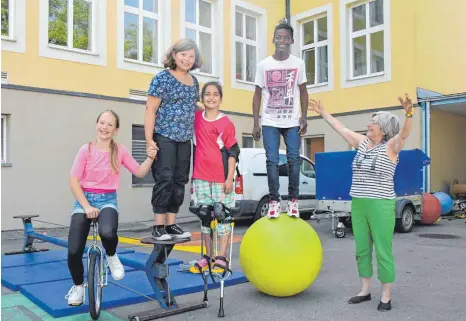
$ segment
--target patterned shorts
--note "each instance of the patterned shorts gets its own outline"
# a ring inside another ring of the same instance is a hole
[[[216,202],[221,202],[227,207],[232,207],[234,200],[234,191],[228,194],[224,194],[224,183],[209,182],[203,180],[193,179],[193,191],[196,201],[196,205],[212,205]],[[232,228],[230,223],[222,223],[224,224],[219,223],[216,228],[218,235],[222,236],[231,233]],[[205,234],[210,234],[211,228],[202,226],[200,231]],[[226,221],[230,220],[229,216]]]

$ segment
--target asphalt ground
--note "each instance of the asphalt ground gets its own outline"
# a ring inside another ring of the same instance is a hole
[[[225,319],[234,321],[255,320],[320,320],[344,321],[349,320],[410,320],[429,321],[466,320],[466,228],[465,219],[448,221],[444,219],[432,226],[415,226],[411,232],[406,234],[394,233],[393,249],[396,265],[396,282],[393,288],[392,310],[388,312],[377,312],[381,291],[374,260],[374,271],[372,301],[366,302],[356,305],[348,305],[347,300],[359,291],[359,281],[354,252],[354,240],[350,230],[344,239],[338,239],[332,234],[330,221],[308,221],[318,234],[323,245],[324,259],[320,273],[314,283],[305,291],[295,296],[286,298],[276,298],[260,293],[249,283],[242,284],[225,288]],[[209,304],[207,308],[165,318],[167,320],[218,320],[219,289],[209,291]],[[157,308],[157,302],[147,302],[139,304],[106,310],[103,319],[108,320],[128,320],[128,315]],[[19,249],[22,243],[19,232],[2,232],[2,253]],[[203,296],[202,292],[176,297],[179,304],[201,303]],[[148,231],[136,231],[126,230],[119,233],[123,240],[141,238],[148,235]],[[188,251],[173,251],[170,257],[186,260],[198,259],[198,254],[191,252],[192,248]],[[240,238],[248,229],[250,222],[238,222],[235,228],[235,234]],[[233,245],[233,268],[240,268],[238,255],[240,240]],[[143,252],[150,252],[151,248],[120,242],[119,247],[131,247]],[[198,224],[183,224],[184,229],[194,232],[198,230]],[[49,231],[49,235],[66,238],[66,233]],[[11,294],[10,290],[2,287],[2,299]],[[422,237],[423,234],[438,234],[436,238]],[[44,243],[43,246],[52,249],[60,247]]]

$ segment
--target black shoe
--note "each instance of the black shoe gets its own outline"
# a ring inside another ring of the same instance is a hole
[[[370,293],[364,296],[356,296],[349,299],[348,302],[350,304],[357,304],[362,302],[371,300],[371,295]]]
[[[378,311],[384,312],[387,311],[391,310],[391,299],[389,302],[385,303],[384,304],[381,300],[378,306]]]
[[[167,241],[172,239],[173,238],[169,235],[167,233],[164,226],[163,225],[153,226],[152,237],[153,238],[158,241]]]
[[[167,225],[165,228],[166,232],[173,238],[179,238],[177,239],[185,238],[189,238],[191,237],[191,233],[189,232],[185,232],[176,224],[172,224],[174,225]]]

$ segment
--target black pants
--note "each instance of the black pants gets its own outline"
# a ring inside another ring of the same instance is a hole
[[[84,268],[82,260],[87,238],[90,230],[91,220],[87,218],[84,213],[76,213],[72,215],[68,239],[68,265],[74,284],[79,285],[83,284],[84,280]],[[115,209],[108,207],[102,209],[98,217],[98,231],[103,245],[108,256],[113,256],[116,252],[118,241],[117,231],[118,225],[118,214]]]
[[[185,192],[185,186],[189,180],[191,157],[191,141],[181,142],[175,141],[158,134],[154,134],[154,140],[159,148],[157,158],[152,165],[152,173],[155,183],[153,188],[151,201],[154,214],[177,213],[184,200]]]

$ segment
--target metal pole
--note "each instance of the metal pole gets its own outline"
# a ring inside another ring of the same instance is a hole
[[[285,0],[286,4],[286,17],[287,23],[291,23],[290,18],[290,0]]]

